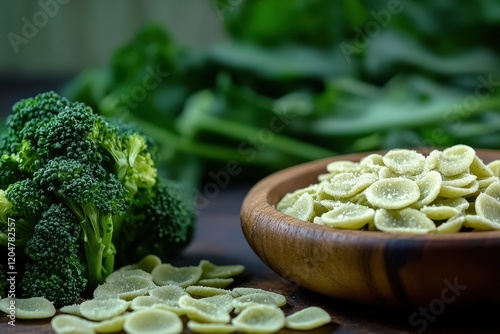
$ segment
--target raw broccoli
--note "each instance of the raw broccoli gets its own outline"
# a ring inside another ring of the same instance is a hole
[[[21,284],[24,297],[43,296],[60,305],[71,303],[87,288],[91,289],[102,283],[115,267],[115,257],[118,255],[122,264],[127,264],[138,258],[117,254],[117,250],[129,254],[136,244],[141,244],[141,252],[156,253],[166,259],[176,254],[191,241],[196,212],[179,196],[183,193],[160,183],[155,162],[156,144],[135,126],[97,115],[85,104],[69,101],[53,92],[48,92],[17,102],[7,121],[7,130],[0,138],[0,176],[6,176],[0,180],[0,246],[7,246],[9,241],[7,230],[9,220],[15,220],[15,249],[27,260],[19,267],[23,269]],[[126,239],[116,238],[128,230]],[[168,245],[162,240],[172,240]],[[151,235],[142,233],[148,229]]]
[[[57,305],[66,305],[75,302],[87,285],[87,280],[84,274],[84,267],[80,261],[78,253],[79,247],[80,228],[76,218],[68,208],[61,204],[53,204],[48,210],[43,213],[42,217],[35,226],[35,232],[33,237],[28,243],[25,250],[27,254],[34,262],[27,263],[21,285],[24,294],[31,296],[43,296],[50,300]]]
[[[115,236],[121,242],[115,242],[118,246],[119,264],[125,264],[129,261],[136,262],[148,254],[155,254],[163,258],[169,258],[176,254],[188,244],[194,232],[196,220],[196,213],[191,195],[182,184],[171,180],[158,178],[155,185],[150,193],[141,197],[149,199],[144,203],[132,205]],[[136,224],[141,220],[143,224]],[[132,243],[134,247],[130,247]]]

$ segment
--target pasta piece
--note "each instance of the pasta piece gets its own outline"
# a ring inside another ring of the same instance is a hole
[[[301,220],[308,221],[313,218],[314,212],[314,205],[312,196],[307,193],[303,193],[291,207],[287,208],[283,211],[286,214]]]
[[[437,226],[436,231],[438,233],[452,233],[459,232],[462,227],[465,220],[465,216],[461,215],[457,215],[448,219],[447,221]]]
[[[0,311],[10,315],[10,311],[14,308],[16,318],[23,319],[43,319],[52,317],[56,312],[54,305],[47,299],[43,297],[32,297],[28,298],[4,298],[0,300]]]
[[[498,201],[500,201],[500,180],[489,185],[484,191],[484,193],[493,197],[494,198]]]
[[[186,295],[187,296],[182,296],[179,300],[179,304],[182,309],[191,321],[192,320],[201,322],[224,323],[228,323],[231,318],[229,313],[221,309],[212,303],[197,299],[191,297]]]
[[[199,286],[193,285],[195,286],[190,286],[186,288],[186,292],[193,297],[197,298],[204,297],[209,297],[219,295],[230,295],[231,291],[219,288],[208,287],[204,286]]]
[[[328,164],[327,163],[326,169],[328,172],[332,172],[336,174],[339,173],[355,173],[359,171],[360,167],[358,163],[351,161],[347,161],[343,160],[341,161],[334,161]]]
[[[166,304],[166,301],[163,300],[153,296],[149,296],[145,295],[147,296],[139,296],[133,299],[130,303],[130,308],[135,311],[136,310],[144,309],[153,307],[154,306],[162,304]]]
[[[182,287],[186,287],[194,284],[200,279],[202,274],[202,270],[199,266],[177,267],[170,265],[172,264],[163,263],[154,268],[152,272],[153,281],[156,285],[160,286],[173,284]]]
[[[431,219],[436,220],[446,220],[452,217],[460,214],[464,212],[469,206],[469,202],[463,198],[457,197],[458,198],[446,199],[437,201],[432,205],[421,208],[420,211],[425,214]]]
[[[183,329],[183,323],[179,316],[174,313],[167,310],[156,309],[148,309],[136,311],[126,317],[123,328],[128,334],[175,334],[182,333]]]
[[[416,182],[405,178],[390,178],[379,180],[372,184],[366,191],[366,197],[370,204],[377,208],[392,209],[400,209],[408,206],[416,202],[420,197],[420,190]]]
[[[490,177],[495,176],[495,175],[491,169],[486,165],[484,163],[476,154],[470,166],[470,173],[474,175],[479,179],[489,178]]]
[[[282,329],[285,325],[285,317],[283,311],[275,306],[265,305],[254,305],[245,309],[232,320],[232,323],[238,331],[245,333],[272,333]]]
[[[117,316],[123,313],[127,310],[129,306],[129,302],[122,299],[116,298],[111,298],[109,299],[92,299],[84,301],[80,305],[80,312],[82,316],[90,320],[99,321],[109,319],[113,317]]]
[[[262,293],[250,293],[252,294],[247,294],[233,299],[232,304],[234,307],[236,314],[241,313],[241,311],[251,306],[256,305],[269,305],[277,307],[280,307],[280,305],[277,305],[275,298],[268,294]]]
[[[317,185],[311,185],[308,187],[302,188],[290,193],[287,193],[280,201],[276,206],[276,210],[282,211],[292,206],[298,199],[302,194],[307,193],[311,195],[315,194],[317,189]]]
[[[188,294],[184,289],[176,285],[166,285],[153,289],[149,291],[149,295],[159,299],[163,302],[159,305],[162,308],[167,309],[174,312],[179,315],[184,313],[178,303],[179,299],[183,296]]]
[[[67,314],[60,314],[53,317],[51,321],[51,326],[56,334],[92,334],[97,333],[93,327],[94,326],[92,322],[73,315]]]
[[[257,293],[264,294],[269,296],[275,300],[275,304],[280,307],[286,305],[286,297],[280,294],[274,292],[261,289],[257,288],[240,287],[232,289],[232,291],[237,297]]]
[[[475,151],[471,147],[464,145],[457,145],[450,147],[443,150],[441,155],[439,156],[437,169],[445,176],[449,176],[456,175],[463,173],[467,171],[471,165],[475,157]]]
[[[420,191],[420,196],[416,204],[417,207],[420,207],[431,204],[438,196],[441,188],[442,179],[440,173],[436,171],[429,171],[429,172],[417,179],[415,181]]]
[[[148,273],[151,273],[154,268],[158,265],[161,264],[161,260],[158,256],[154,255],[150,254],[152,255],[147,255],[144,257],[138,262],[134,264],[128,265],[121,268],[118,270],[127,270],[140,269]]]
[[[496,230],[500,228],[500,202],[493,197],[482,192],[477,198],[475,204],[475,208],[478,215],[489,220],[497,226]]]
[[[468,185],[464,187],[459,187],[447,186],[442,184],[439,195],[443,197],[451,198],[462,197],[474,194],[479,188],[479,184],[478,181],[473,181]]]
[[[488,169],[491,171],[494,176],[499,177],[500,177],[500,160],[496,160],[487,164]]]
[[[377,175],[373,173],[353,174],[355,173],[341,173],[334,176],[329,183],[325,184],[324,188],[324,192],[333,197],[337,199],[342,199],[349,198],[361,192],[378,179]]]
[[[324,310],[318,307],[312,306],[296,312],[290,315],[285,318],[285,327],[290,329],[303,330],[309,330],[317,328],[322,326],[331,322],[331,316]]]
[[[130,276],[135,276],[147,278],[147,279],[152,280],[152,275],[149,273],[141,269],[131,269],[129,270],[117,270],[113,272],[106,278],[106,282],[111,282],[119,280],[121,280],[125,277]]]
[[[81,316],[80,309],[80,304],[74,304],[70,305],[66,305],[61,307],[60,310],[63,313],[69,314],[77,316]]]
[[[126,277],[119,281],[105,283],[99,286],[94,290],[93,295],[95,299],[104,299],[115,298],[117,297],[126,300],[131,300],[138,296],[144,295],[148,293],[148,291],[156,287],[156,285],[149,279],[143,277],[133,276],[129,276],[131,277]]]
[[[193,332],[197,333],[216,334],[225,334],[232,333],[236,331],[236,327],[231,324],[211,323],[202,323],[191,320],[187,324],[188,329],[189,329]]]
[[[202,270],[202,279],[206,279],[223,278],[221,279],[232,277],[239,275],[244,272],[245,268],[243,265],[216,265],[207,260],[202,260],[199,262],[199,266]]]
[[[235,280],[232,278],[209,278],[203,279],[202,277],[196,284],[196,285],[208,287],[219,288],[225,288],[232,284]]]
[[[425,163],[425,156],[413,150],[403,149],[395,149],[386,153],[382,158],[384,163],[389,169],[398,174],[403,175],[417,175],[422,173],[424,169]]]
[[[123,330],[124,324],[126,317],[130,314],[126,313],[119,316],[106,320],[95,323],[92,324],[92,327],[96,333],[117,333]]]
[[[378,173],[381,168],[385,166],[382,155],[374,153],[375,154],[370,154],[361,159],[359,163],[360,167],[360,168],[363,172],[374,173]]]
[[[469,227],[474,229],[478,231],[485,231],[496,230],[500,229],[500,224],[490,220],[490,219],[477,215],[466,215],[464,218],[463,226]]]
[[[228,294],[224,294],[226,295],[217,295],[209,297],[205,297],[200,299],[204,302],[209,303],[214,305],[225,312],[229,313],[232,312],[234,308],[233,303],[234,298]]]
[[[323,225],[329,226],[342,229],[359,229],[368,223],[372,220],[375,213],[373,209],[368,207],[356,204],[348,203],[344,203],[339,206],[326,213],[321,216],[321,220]]]
[[[466,172],[467,173],[462,173],[457,175],[449,176],[443,176],[442,180],[442,184],[446,186],[461,188],[459,187],[465,187],[467,186],[476,180],[477,180],[477,176],[473,174]]]
[[[427,233],[435,230],[436,228],[435,223],[424,214],[417,210],[410,208],[406,208],[401,210],[390,210],[380,209],[376,211],[374,218],[374,222],[377,229],[385,232],[402,233]]]

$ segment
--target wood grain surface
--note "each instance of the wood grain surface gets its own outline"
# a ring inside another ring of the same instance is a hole
[[[313,305],[322,307],[332,315],[332,323],[313,331],[280,330],[280,334],[296,333],[313,334],[379,333],[384,334],[424,333],[468,334],[479,333],[500,333],[500,327],[497,320],[499,309],[490,307],[484,308],[479,305],[473,308],[457,309],[447,304],[443,310],[421,310],[417,308],[403,308],[393,309],[365,306],[328,297],[312,292],[280,277],[265,265],[254,253],[246,241],[241,229],[239,215],[242,202],[251,185],[238,185],[236,178],[233,185],[223,190],[218,197],[211,200],[210,205],[199,213],[200,220],[194,242],[189,247],[183,257],[176,258],[172,263],[178,265],[196,265],[200,259],[208,259],[217,264],[244,264],[247,271],[235,281],[234,286],[258,287],[281,293],[287,297],[287,304],[283,309],[288,313]],[[53,333],[48,321],[24,321],[17,319],[15,327],[9,326],[7,317],[3,316],[0,319],[0,333],[31,334],[44,334]],[[186,329],[183,333],[192,333]]]

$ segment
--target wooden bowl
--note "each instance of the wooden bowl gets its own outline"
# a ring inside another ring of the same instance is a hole
[[[253,186],[243,201],[241,212],[241,227],[249,244],[262,261],[281,276],[305,288],[321,294],[341,299],[370,305],[389,306],[431,306],[437,309],[446,305],[461,306],[496,304],[500,303],[500,231],[474,232],[462,232],[451,234],[414,235],[354,230],[340,230],[300,220],[277,211],[274,206],[286,193],[317,182],[317,176],[325,172],[327,163],[336,160],[358,161],[367,154],[347,155],[305,163],[275,173],[263,179]],[[477,154],[486,163],[500,158],[500,151],[477,150]]]

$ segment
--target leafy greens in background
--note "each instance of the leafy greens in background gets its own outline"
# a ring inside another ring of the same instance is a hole
[[[174,178],[196,180],[208,172],[226,168],[228,160],[237,163],[241,174],[260,176],[294,164],[337,154],[398,147],[445,146],[461,143],[478,148],[500,148],[500,3],[494,0],[460,1],[353,0],[275,1],[255,0],[222,4],[223,23],[230,38],[227,42],[200,51],[182,47],[158,26],[153,24],[143,27],[135,38],[115,52],[106,68],[86,70],[69,83],[64,93],[71,99],[85,102],[101,113],[135,121],[160,142],[167,172]]]

